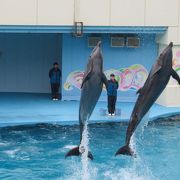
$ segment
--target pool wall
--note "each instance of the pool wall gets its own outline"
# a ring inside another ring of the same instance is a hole
[[[79,101],[52,101],[49,95],[47,94],[11,93],[0,93],[0,126],[8,126],[29,124],[46,123],[66,125],[79,124],[78,116]],[[99,101],[93,112],[93,113],[88,123],[114,122],[128,122],[130,118],[131,113],[134,106],[134,102],[117,102],[117,108],[119,112],[119,109],[121,113],[114,117],[110,117],[105,114],[107,107],[107,102],[103,101]],[[180,110],[179,107],[166,107],[154,104],[150,110],[148,119],[153,120],[158,117],[164,117],[176,114],[180,114]]]

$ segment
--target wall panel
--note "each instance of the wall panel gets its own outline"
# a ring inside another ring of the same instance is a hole
[[[145,25],[150,26],[178,26],[179,2],[179,0],[146,0],[146,10],[145,21]]]
[[[74,16],[74,0],[38,0],[38,24],[41,25],[71,25],[73,24]]]
[[[0,0],[0,24],[3,25],[35,25],[36,23],[36,0]]]
[[[109,25],[109,6],[110,1],[108,0],[81,0],[77,1],[80,3],[77,7],[78,12],[79,10],[79,15],[78,19],[81,21],[83,21],[85,25],[101,26],[105,26]]]
[[[111,11],[110,13],[111,25],[116,26],[143,26],[144,24],[144,16],[145,0],[111,0]]]

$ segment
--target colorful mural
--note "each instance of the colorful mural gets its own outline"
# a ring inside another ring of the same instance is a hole
[[[179,58],[180,56],[180,51],[177,51],[176,53],[176,57]]]
[[[111,69],[107,70],[104,72],[107,78],[109,79],[111,73],[115,74],[115,77],[116,79],[119,83],[119,89],[117,90],[123,91],[127,91],[131,89],[137,90],[138,89],[142,87],[148,75],[148,73],[145,67],[140,64],[135,64],[127,68],[115,69]],[[80,89],[84,73],[83,71],[74,71],[70,73],[66,79],[66,81],[64,84],[64,88],[66,91],[70,91],[74,88]]]
[[[176,64],[174,67],[175,71],[179,74],[180,77],[180,64]]]

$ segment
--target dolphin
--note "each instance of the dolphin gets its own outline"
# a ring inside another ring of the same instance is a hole
[[[131,115],[129,124],[127,129],[125,146],[121,147],[116,153],[115,155],[117,155],[121,154],[126,155],[135,156],[134,152],[133,151],[129,146],[131,138],[138,125],[141,121],[142,119],[149,110],[153,104],[157,99],[165,88],[171,76],[178,81],[179,85],[180,83],[180,78],[176,72],[172,68],[172,51],[173,43],[171,42],[163,51],[158,58],[152,68],[145,83],[143,87],[137,91],[138,97]]]
[[[81,94],[79,110],[79,116],[80,136],[80,145],[70,150],[65,156],[66,159],[69,156],[78,156],[82,154],[83,152],[82,147],[80,147],[85,123],[90,117],[92,113],[101,94],[103,87],[104,83],[107,89],[107,84],[108,82],[106,77],[104,73],[103,72],[103,59],[100,46],[101,42],[99,41],[96,46],[93,50],[90,56],[84,76],[83,81],[81,87]],[[88,156],[92,161],[93,156],[90,151],[89,153],[88,151]]]

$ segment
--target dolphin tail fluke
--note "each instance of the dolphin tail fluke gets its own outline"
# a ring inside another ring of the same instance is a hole
[[[69,157],[70,156],[79,156],[80,154],[79,150],[79,146],[77,147],[76,147],[70,150],[66,153],[65,158]]]
[[[91,152],[89,150],[88,154],[88,158],[92,160],[94,159],[94,158]]]
[[[72,149],[66,153],[65,158],[69,157],[70,156],[80,156],[81,154],[79,150],[79,146],[77,147],[76,147]],[[92,160],[94,159],[92,154],[89,150],[88,154],[88,158]]]
[[[122,154],[123,155],[134,156],[135,158],[135,155],[132,149],[127,145],[126,145],[122,147],[116,152],[115,156]]]

